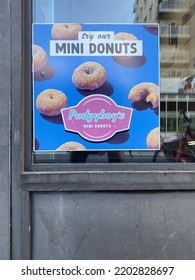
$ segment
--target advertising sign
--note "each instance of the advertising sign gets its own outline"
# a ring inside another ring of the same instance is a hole
[[[159,149],[160,145],[159,112],[160,97],[159,88],[159,49],[158,24],[68,24],[33,24],[32,54],[33,62],[32,70],[33,74],[33,110],[34,132],[34,151],[87,150],[91,151],[96,150],[142,150]]]

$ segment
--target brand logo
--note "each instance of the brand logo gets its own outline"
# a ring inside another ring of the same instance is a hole
[[[85,98],[75,106],[69,108],[65,108],[61,110],[61,112],[65,128],[65,130],[77,133],[87,140],[95,142],[105,141],[113,136],[118,132],[130,129],[129,128],[132,115],[132,109],[117,105],[112,99],[108,97],[103,95],[98,94],[96,95],[92,95]]]

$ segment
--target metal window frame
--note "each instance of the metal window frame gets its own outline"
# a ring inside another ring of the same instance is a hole
[[[194,172],[195,168],[195,164],[156,164],[140,163],[102,164],[61,164],[40,164],[32,162],[32,112],[31,83],[31,59],[31,23],[32,17],[31,6],[28,1],[23,2],[23,21],[22,25],[26,27],[23,33],[23,51],[22,80],[22,92],[23,108],[22,113],[24,117],[22,122],[23,132],[22,140],[23,138],[22,156],[23,160],[22,171],[22,183],[24,190],[31,189],[29,186],[36,185],[36,189],[42,189],[41,185],[49,182],[53,190],[65,190],[69,189],[88,190],[140,190],[138,189],[146,190],[191,188],[191,182],[193,182],[195,178]]]

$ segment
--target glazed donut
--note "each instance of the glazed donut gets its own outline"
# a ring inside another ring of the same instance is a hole
[[[81,144],[77,142],[74,142],[70,141],[72,142],[67,142],[63,144],[56,149],[58,151],[82,151],[86,150],[85,146],[84,146]]]
[[[72,81],[75,85],[77,88],[85,90],[94,90],[98,88],[103,85],[106,80],[107,75],[105,70],[104,67],[99,64],[95,62],[86,62],[82,64],[75,69],[72,76]]]
[[[135,102],[139,101],[144,100],[147,102],[151,102],[153,108],[157,108],[159,105],[159,90],[157,85],[153,83],[148,82],[145,82],[138,84],[131,89],[129,93],[128,98],[130,101]]]
[[[32,52],[34,68],[34,72],[38,71],[43,68],[46,64],[48,60],[47,54],[45,50],[39,46],[37,45],[32,45]]]
[[[159,149],[160,147],[159,139],[160,137],[160,131],[158,126],[157,128],[155,128],[149,132],[146,139],[147,147],[151,149]]]
[[[82,30],[82,26],[79,24],[54,24],[51,31],[52,35],[52,39],[61,40],[74,40],[78,39],[78,32]]]
[[[53,89],[47,89],[43,91],[37,96],[36,102],[36,106],[39,112],[44,115],[49,116],[56,116],[60,114],[60,110],[63,108],[66,108],[67,106],[68,101],[66,95],[61,91]]]

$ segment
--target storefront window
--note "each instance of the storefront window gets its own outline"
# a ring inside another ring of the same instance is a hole
[[[160,110],[154,110],[160,121],[160,148],[165,144],[165,149],[160,153],[156,152],[157,148],[153,147],[152,149],[143,148],[139,149],[138,139],[134,149],[121,148],[122,144],[131,137],[131,130],[118,133],[118,137],[112,138],[114,142],[114,149],[110,149],[106,152],[96,150],[90,151],[60,151],[42,150],[40,141],[34,136],[34,162],[55,162],[69,163],[72,162],[95,162],[99,163],[112,162],[124,162],[128,163],[141,162],[159,162],[159,156],[162,163],[173,162],[189,163],[194,162],[195,155],[194,154],[195,135],[194,131],[189,129],[195,129],[195,42],[193,29],[195,22],[195,0],[179,1],[173,1],[164,0],[160,1],[152,0],[147,1],[143,0],[136,1],[124,0],[93,0],[33,0],[33,23],[46,24],[90,24],[94,25],[101,24],[143,24],[147,23],[151,33],[155,30],[149,24],[159,23],[159,33],[160,81]],[[125,65],[124,70],[128,70],[130,76],[136,75],[135,67],[130,69]],[[149,75],[157,75],[155,66],[151,68]],[[45,90],[45,83],[42,87],[40,78],[38,82],[40,89]],[[123,80],[121,72],[119,72],[120,81],[124,84],[127,77]],[[47,123],[51,123],[48,117],[42,116]],[[62,125],[57,117],[55,125]],[[138,129],[144,126],[144,123],[140,123],[137,128]],[[49,74],[52,78],[53,73],[51,67]],[[45,71],[40,71],[41,75],[45,75]],[[134,106],[134,110],[142,110]],[[47,85],[48,89],[50,85],[48,79]],[[146,110],[151,110],[151,107],[147,107]],[[60,74],[64,73],[59,68]],[[187,136],[184,134],[187,130]],[[118,144],[116,149],[117,140]],[[142,79],[144,83],[144,77]]]

